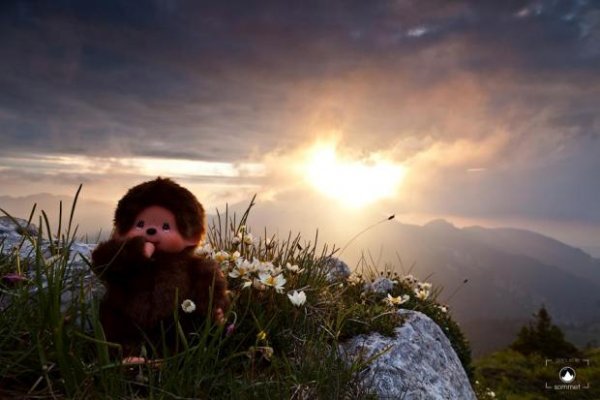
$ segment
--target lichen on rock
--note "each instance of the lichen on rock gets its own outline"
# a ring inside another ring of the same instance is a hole
[[[430,399],[445,399],[477,400],[464,368],[446,336],[438,325],[423,313],[402,309],[397,312],[405,318],[404,324],[395,329],[395,337],[387,337],[375,332],[365,335],[360,335],[352,338],[340,346],[342,355],[349,360],[355,359],[370,360],[365,369],[360,372],[362,381],[382,399],[402,399],[407,400]]]

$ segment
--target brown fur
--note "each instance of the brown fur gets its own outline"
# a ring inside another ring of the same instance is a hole
[[[124,240],[117,237],[99,244],[92,254],[92,268],[106,286],[106,293],[100,305],[100,318],[107,340],[122,344],[124,349],[124,355],[138,355],[139,345],[145,336],[156,346],[160,345],[162,332],[166,332],[169,347],[173,348],[175,340],[173,315],[177,307],[180,322],[185,331],[189,332],[200,322],[220,309],[225,312],[229,304],[226,281],[215,261],[194,255],[194,246],[189,247],[178,253],[156,251],[149,260],[143,253],[145,240],[142,236]],[[180,233],[185,237],[200,240],[205,228],[196,224],[203,223],[204,215],[202,207],[191,193],[170,180],[160,178],[134,187],[119,201],[115,215],[115,227],[121,234],[133,226],[136,214],[146,207],[157,205],[167,208],[176,215]],[[184,299],[191,299],[196,305],[196,310],[189,314],[183,312],[180,306]],[[209,311],[210,293],[212,292],[212,307]]]
[[[155,205],[162,206],[175,214],[177,224],[182,235],[187,238],[195,238],[199,242],[205,234],[205,214],[202,206],[191,192],[169,179],[160,178],[142,183],[130,189],[118,203],[114,218],[114,225],[117,232],[121,235],[133,226],[135,217],[145,208]]]

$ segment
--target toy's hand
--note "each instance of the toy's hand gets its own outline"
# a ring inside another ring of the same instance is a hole
[[[155,246],[154,244],[150,242],[146,242],[144,245],[144,254],[146,257],[147,258],[151,258],[155,250]]]
[[[104,279],[114,279],[110,275],[126,273],[136,273],[137,268],[145,262],[149,258],[147,254],[153,255],[153,250],[147,249],[146,243],[144,237],[135,237],[125,241],[121,239],[111,239],[98,245],[92,254],[92,270]]]

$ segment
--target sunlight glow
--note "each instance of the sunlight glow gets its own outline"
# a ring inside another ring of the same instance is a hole
[[[372,203],[380,199],[394,197],[406,173],[406,167],[385,159],[377,155],[371,155],[364,159],[350,159],[339,155],[334,143],[327,144],[318,144],[309,151],[304,170],[306,181],[320,192],[339,201],[348,208],[359,208]]]

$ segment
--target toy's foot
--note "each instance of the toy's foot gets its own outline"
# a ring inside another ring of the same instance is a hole
[[[122,360],[123,365],[128,366],[147,365],[151,367],[160,367],[162,360],[160,359],[147,359],[143,357],[127,357]]]
[[[214,320],[217,324],[222,325],[226,322],[224,317],[224,313],[222,309],[221,308],[217,308],[214,312]]]
[[[131,366],[132,365],[141,365],[146,363],[146,359],[143,357],[127,357],[122,360],[123,365]]]

